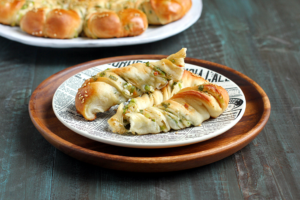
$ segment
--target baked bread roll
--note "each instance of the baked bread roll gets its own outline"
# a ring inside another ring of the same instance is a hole
[[[20,26],[23,31],[34,36],[43,37],[55,38],[62,39],[76,38],[82,30],[83,18],[85,14],[85,5],[77,4],[72,4],[71,8],[70,5],[64,1],[58,1],[54,3],[47,2],[49,3],[38,4],[34,4],[34,9],[28,11],[22,18],[20,22]],[[66,7],[71,9],[63,9]]]
[[[90,120],[94,120],[96,117],[96,113],[101,112],[105,112],[113,106],[139,96],[145,93],[150,93],[155,91],[155,89],[160,89],[166,86],[171,80],[177,82],[181,80],[184,70],[183,68],[185,64],[184,59],[186,56],[186,49],[184,48],[177,52],[164,59],[155,62],[137,63],[121,68],[116,68],[108,69],[99,73],[91,78],[85,81],[81,88],[78,89],[78,92],[75,98],[75,105],[78,113],[84,116],[85,119]]]
[[[5,0],[0,2],[0,23],[13,26],[18,25],[18,14],[19,12],[25,4],[26,2],[26,0]]]
[[[192,5],[192,1],[190,0],[170,0],[166,1],[162,0],[147,0],[142,3],[141,2],[140,9],[146,14],[148,19],[148,23],[154,25],[162,25],[167,24],[182,18],[190,9]]]
[[[88,13],[85,20],[84,31],[85,35],[90,38],[115,38],[132,36],[136,36],[142,34],[147,29],[148,25],[147,17],[144,13],[137,9],[130,8],[121,10],[117,12],[111,10],[105,9],[99,8],[101,9],[91,9]]]
[[[129,132],[133,134],[145,134],[152,133],[167,132],[172,129],[177,130],[192,126],[200,126],[202,122],[210,118],[210,117],[215,118],[224,112],[228,105],[229,99],[227,91],[220,86],[210,83],[204,83],[200,85],[186,88],[181,90],[170,99],[163,102],[157,105],[143,109],[138,112],[130,112],[128,113],[124,112],[124,104],[120,105],[117,112],[118,116],[108,121],[110,127],[113,132],[123,134]]]

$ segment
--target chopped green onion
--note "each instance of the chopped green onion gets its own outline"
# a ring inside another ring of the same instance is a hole
[[[119,80],[117,79],[119,78],[114,77],[116,76],[110,75],[109,78],[115,81]]]
[[[203,85],[200,85],[198,88],[199,91],[203,91],[204,87]]]
[[[150,90],[150,86],[149,85],[145,85],[145,90],[149,92]]]
[[[130,92],[133,93],[135,90],[136,89],[135,86],[131,86]]]
[[[160,68],[155,66],[154,69],[159,72],[159,74],[166,76],[165,75],[167,74],[160,69]]]
[[[174,82],[172,85],[172,89],[174,89],[174,88],[177,84],[177,82]]]
[[[166,129],[166,126],[162,125],[164,126],[160,126],[160,130],[162,131]]]
[[[150,119],[154,122],[155,122],[155,119]]]
[[[150,65],[149,60],[147,63],[146,61],[146,66],[149,67],[150,67]]]
[[[169,103],[163,103],[165,102],[161,103],[162,106],[166,108],[169,108],[167,107],[171,104]]]
[[[126,114],[128,107],[128,105],[126,105],[123,109],[123,114]]]
[[[97,75],[95,75],[93,76],[92,77],[95,82],[97,79]]]
[[[28,8],[28,4],[27,3],[23,5],[21,9],[23,10]]]
[[[180,89],[182,89],[182,84],[180,83],[178,83]]]
[[[100,77],[104,77],[105,76],[105,72],[101,72],[100,75]]]

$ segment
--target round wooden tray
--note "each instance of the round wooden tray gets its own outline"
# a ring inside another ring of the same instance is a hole
[[[145,59],[161,59],[167,57],[162,55],[134,55],[101,59],[77,65],[66,69],[51,76],[41,83],[32,94],[29,104],[29,111],[32,122],[45,139],[62,152],[79,160],[106,168],[125,171],[144,172],[161,172],[183,170],[202,166],[222,159],[236,152],[245,146],[257,136],[266,124],[269,118],[271,108],[269,100],[266,94],[260,86],[248,77],[241,73],[228,67],[218,64],[202,60],[190,58],[185,59],[186,63],[202,66],[224,75],[236,83],[243,91],[246,98],[246,110],[244,115],[237,125],[226,132],[219,136],[207,141],[182,147],[162,149],[137,149],[114,146],[94,141],[77,134],[66,127],[56,118],[52,108],[52,98],[54,93],[61,83],[70,77],[84,70],[98,65],[126,60]]]

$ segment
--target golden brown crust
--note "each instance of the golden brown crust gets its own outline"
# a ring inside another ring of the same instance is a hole
[[[223,111],[227,108],[229,101],[229,96],[227,91],[222,87],[215,84],[209,83],[205,84],[204,83],[203,91],[208,93],[214,96],[220,105]]]
[[[215,98],[222,109],[223,111],[227,108],[229,101],[229,96],[226,90],[222,87],[218,85],[211,83],[207,82],[198,86],[190,87],[185,88],[179,91],[181,92],[177,93],[182,96],[187,92],[196,91],[202,93],[206,93],[213,96]],[[180,94],[183,93],[185,93],[184,94]]]
[[[191,8],[192,4],[191,0],[172,0],[168,1],[154,0],[150,0],[150,1],[152,8],[158,17],[161,24],[167,24],[171,22],[175,21],[183,17],[188,11]]]
[[[148,23],[147,18],[145,14],[139,10],[135,9],[124,9],[118,13],[119,17],[120,17],[123,29],[123,32],[122,37],[132,36],[136,36],[142,34],[148,27]]]
[[[87,37],[94,38],[115,38],[132,36],[136,36],[141,34],[147,29],[148,25],[147,19],[146,15],[139,10],[135,9],[125,9],[117,13],[113,11],[96,12],[89,16],[86,22],[86,26],[84,28],[85,33]]]
[[[22,7],[25,3],[25,0],[12,0],[14,1],[4,2],[0,1],[0,23],[8,25],[12,25],[13,26],[15,25],[16,15],[17,13]]]
[[[196,80],[202,81],[204,82],[208,82],[208,81],[204,79],[204,78],[189,71],[185,70],[184,69],[184,73],[182,79],[185,80],[191,79]]]
[[[62,39],[77,37],[81,30],[82,21],[78,13],[72,10],[58,9],[53,9],[47,14],[47,18],[45,23],[44,32],[44,36],[46,37]]]
[[[90,38],[108,38],[121,37],[122,33],[121,22],[119,16],[113,11],[106,11],[104,12],[97,12],[92,14],[86,22],[84,29],[86,36]]]
[[[32,35],[34,36],[43,37],[44,35],[43,31],[45,22],[46,9],[44,8],[40,8],[38,9],[29,11],[25,14],[21,20],[20,25],[21,29],[27,33]]]
[[[86,112],[85,111],[86,107],[88,104],[89,98],[94,96],[95,90],[94,92],[94,88],[91,85],[89,80],[88,80],[81,86],[83,87],[79,88],[75,98],[75,106],[79,114],[83,115],[84,118],[88,119],[88,116],[86,116]],[[96,116],[92,119],[89,118],[89,120],[93,120],[97,117]]]

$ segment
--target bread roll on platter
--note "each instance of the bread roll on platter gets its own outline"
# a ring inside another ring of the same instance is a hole
[[[210,118],[210,117],[215,118],[222,114],[228,106],[229,98],[227,91],[220,86],[206,82],[197,86],[185,88],[181,90],[171,98],[162,102],[160,104],[143,109],[138,112],[127,112],[123,104],[120,105],[117,112],[117,117],[113,118],[108,121],[110,127],[113,132],[122,134],[126,133],[139,134],[144,134],[166,132],[170,131],[172,129],[177,130],[192,126],[200,126],[202,122]],[[118,123],[115,122],[117,118]]]
[[[121,68],[112,68],[101,72],[84,82],[81,88],[78,89],[78,92],[75,98],[75,105],[78,113],[84,116],[85,119],[90,120],[94,120],[96,117],[96,113],[107,111],[111,107],[127,101],[130,99],[137,97],[145,93],[151,93],[155,91],[155,89],[161,89],[167,85],[170,81],[179,82],[182,78],[184,70],[184,59],[186,56],[186,49],[184,48],[178,52],[169,56],[166,58],[155,62],[137,63]]]
[[[191,0],[171,0],[167,1],[163,0],[149,0],[142,3],[141,2],[140,8],[147,16],[149,24],[156,25],[158,25],[167,24],[182,18],[190,9],[192,5],[192,4]]]
[[[10,0],[12,1],[6,0],[8,1],[1,1],[0,4],[0,23],[13,26],[18,25],[17,22],[19,21],[18,18],[19,12],[22,8],[26,1],[27,0]]]
[[[50,2],[41,4],[34,4],[34,9],[30,10],[21,18],[20,22],[20,26],[22,30],[34,36],[43,37],[62,39],[76,38],[81,33],[83,25],[83,20],[82,20],[85,15],[85,4],[74,4],[69,5],[67,1],[61,1]]]
[[[147,18],[144,13],[137,9],[130,8],[121,10],[117,12],[111,10],[99,8],[98,9],[90,9],[87,14],[84,26],[84,32],[87,37],[92,38],[115,38],[132,36],[136,36],[141,34],[147,29],[148,25]]]
[[[82,35],[92,38],[115,38],[133,36],[139,35],[146,31],[148,24],[161,25],[175,21],[181,18],[185,15],[192,5],[191,0],[172,0],[168,1],[160,0],[56,0],[2,0],[0,3],[0,23],[13,26],[19,25],[23,31],[34,36],[41,37],[45,37],[61,39],[66,39],[75,38]]]

